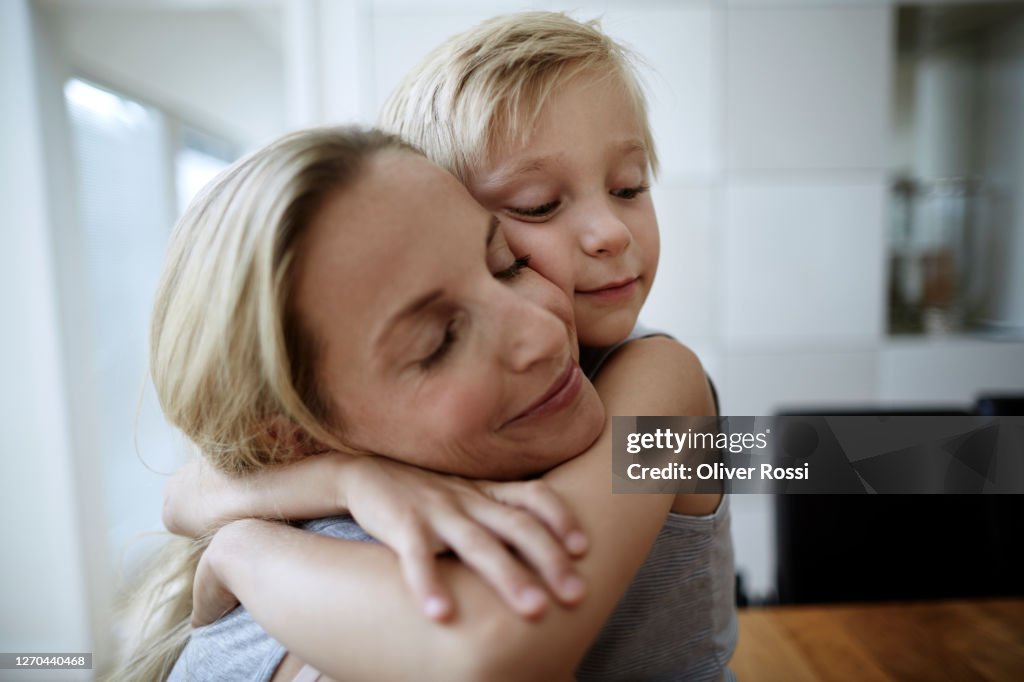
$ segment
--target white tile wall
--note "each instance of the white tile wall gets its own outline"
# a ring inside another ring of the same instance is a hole
[[[813,347],[824,342],[842,345],[871,343],[883,334],[884,230],[886,189],[882,173],[836,177],[829,181],[736,180],[724,189],[722,235],[722,334],[727,347],[785,343],[797,348]]]
[[[667,6],[635,6],[620,2],[588,3],[572,15],[582,18],[600,16],[604,30],[642,56],[646,68],[642,69],[650,93],[650,119],[661,159],[663,176],[667,178],[679,176],[707,178],[720,167],[720,77],[721,11],[714,9],[711,2],[696,0]]]
[[[891,9],[884,6],[838,6],[818,7],[730,8],[727,12],[725,117],[726,121],[726,163],[732,169],[795,168],[884,168],[888,162],[886,149],[889,136],[889,84],[892,66]]]
[[[379,114],[384,102],[403,77],[432,50],[452,35],[467,29],[496,14],[487,9],[452,11],[445,13],[383,8],[373,14],[373,68],[375,76],[373,87],[373,111]]]
[[[718,95],[719,13],[709,0],[696,0],[671,7],[654,5],[637,9],[623,2],[589,2],[569,13],[580,19],[599,18],[608,33],[636,51],[643,59],[642,72],[649,89],[651,109],[650,117],[666,176],[706,177],[720,166]],[[495,7],[480,9],[472,5],[461,8],[455,5],[442,12],[428,12],[378,2],[373,17],[374,69],[374,106],[377,111],[402,77],[432,49],[452,35],[495,15],[529,8],[528,4],[502,3]],[[565,9],[552,6],[547,9]]]
[[[937,403],[971,406],[980,393],[1014,392],[1018,394],[1024,392],[1024,342],[1001,343],[979,339],[938,337],[934,339],[895,340],[885,345],[879,355],[879,399],[884,402],[908,404]]]
[[[712,238],[712,203],[714,190],[710,184],[690,186],[656,186],[652,192],[658,216],[661,235],[661,254],[657,279],[643,311],[642,318],[645,324],[670,332],[685,343],[691,344],[710,339],[714,332],[713,317],[717,294],[714,285],[714,254]]]
[[[720,376],[720,397],[723,415],[771,415],[785,409],[806,408],[829,404],[835,405],[872,404],[876,401],[878,356],[875,350],[853,350],[842,352],[804,352],[799,354],[790,352],[727,352],[724,358],[724,371]]]

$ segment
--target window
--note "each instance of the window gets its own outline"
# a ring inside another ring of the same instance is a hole
[[[79,312],[79,320],[86,320],[78,335],[90,348],[92,384],[85,390],[96,402],[95,411],[100,417],[95,429],[103,457],[108,539],[114,565],[129,570],[147,547],[135,540],[142,532],[159,528],[163,475],[177,467],[185,451],[184,439],[164,421],[147,375],[149,318],[162,265],[167,237],[176,218],[199,189],[235,157],[231,144],[185,125],[156,108],[79,79],[67,81],[64,92],[68,110],[75,163],[78,220],[81,230],[83,269],[86,274],[88,310]]]

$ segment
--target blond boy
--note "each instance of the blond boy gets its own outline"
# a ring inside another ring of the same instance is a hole
[[[515,255],[529,257],[529,265],[571,295],[581,346],[581,365],[593,377],[612,353],[631,340],[641,350],[645,343],[671,344],[670,353],[686,356],[690,352],[672,339],[644,339],[658,334],[634,326],[655,278],[659,252],[658,224],[649,190],[658,162],[632,54],[600,30],[597,22],[579,22],[560,12],[528,12],[493,18],[444,42],[411,71],[385,104],[380,125],[403,136],[460,179],[480,203],[497,217]],[[675,669],[689,679],[716,678],[730,655],[736,639],[732,588],[733,570],[727,504],[717,495],[678,495],[659,543],[675,530],[692,535],[689,547],[661,553],[662,564],[648,560],[633,587],[671,578],[681,582],[675,605],[666,600],[667,612],[705,611],[690,618],[689,627],[675,629],[677,639],[663,644],[677,653]],[[635,666],[656,652],[600,638],[578,673],[585,677],[588,665],[603,677],[610,659],[630,660]],[[611,620],[620,619],[620,628],[632,628],[631,615],[620,608]],[[667,571],[673,557],[685,556],[675,577]],[[663,663],[652,663],[651,672],[665,673]]]

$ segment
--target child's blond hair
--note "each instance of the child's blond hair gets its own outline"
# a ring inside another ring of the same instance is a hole
[[[447,169],[465,183],[471,170],[488,161],[498,142],[524,143],[549,96],[562,84],[584,71],[619,81],[634,106],[652,171],[657,170],[657,159],[648,120],[646,101],[636,67],[638,57],[604,33],[597,20],[580,22],[563,13],[534,11],[495,17],[448,39],[411,71],[386,101],[380,120],[381,128],[400,135],[423,150],[431,160]]]

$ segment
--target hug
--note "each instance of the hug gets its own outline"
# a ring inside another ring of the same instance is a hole
[[[116,679],[225,680],[638,680],[727,679],[737,633],[728,498],[721,495],[612,495],[610,422],[613,415],[714,415],[714,392],[694,352],[666,335],[636,324],[655,277],[659,252],[658,224],[649,190],[658,160],[632,55],[598,28],[556,13],[534,12],[494,18],[438,46],[389,98],[377,130],[339,127],[294,131],[236,163],[210,184],[182,216],[172,237],[153,314],[150,364],[162,410],[200,455],[168,484],[164,521],[178,535],[138,592],[149,615],[143,639]]]

